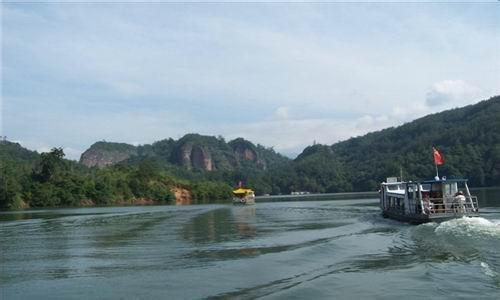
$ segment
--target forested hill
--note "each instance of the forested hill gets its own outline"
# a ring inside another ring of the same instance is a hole
[[[55,148],[48,152],[40,154],[26,149],[19,144],[6,141],[0,142],[0,209],[53,206],[55,207],[66,206],[97,205],[146,204],[171,202],[176,200],[199,201],[231,199],[233,186],[240,180],[254,187],[259,191],[268,185],[262,181],[267,168],[276,169],[292,161],[270,149],[239,138],[227,143],[220,137],[204,136],[196,134],[188,134],[177,141],[170,139],[161,140],[150,145],[135,146],[123,143],[96,142],[82,156],[82,163],[64,159],[65,154],[62,148]]]
[[[213,171],[218,170],[234,170],[241,167],[254,168],[262,170],[289,162],[289,159],[277,153],[272,149],[257,145],[242,138],[238,138],[228,142],[221,137],[208,136],[196,134],[187,134],[178,140],[166,139],[149,144],[135,146],[123,143],[116,143],[103,141],[94,143],[91,147],[82,154],[80,162],[89,167],[95,166],[102,167],[119,163],[136,164],[145,159],[152,159],[165,168],[172,168],[179,167],[189,170]]]
[[[330,151],[319,148],[317,152],[307,148],[296,160],[295,165],[306,159],[310,168],[324,164],[325,157],[330,157],[329,162],[336,167],[335,176],[330,176],[329,181],[323,188],[335,182],[340,189],[357,191],[374,190],[380,182],[389,176],[399,176],[401,168],[405,179],[429,179],[435,176],[432,152],[432,147],[437,147],[444,159],[444,164],[439,167],[439,173],[448,177],[464,177],[469,179],[472,186],[500,186],[500,95],[476,104],[432,114],[403,125],[386,129],[337,143],[329,147]],[[321,176],[315,171],[307,174],[313,181]]]

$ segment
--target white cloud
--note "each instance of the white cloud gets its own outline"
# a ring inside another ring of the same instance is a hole
[[[221,127],[219,132],[230,139],[238,137],[243,137],[257,143],[267,146],[271,146],[276,150],[287,155],[293,156],[298,154],[307,146],[313,144],[313,142],[330,145],[341,140],[345,140],[351,137],[362,135],[374,130],[378,130],[394,124],[395,120],[391,120],[386,116],[371,116],[367,115],[357,119],[351,120],[319,119],[289,119],[277,118],[273,120],[236,125],[227,130],[228,127]]]
[[[278,119],[288,119],[290,117],[289,108],[290,107],[284,107],[282,106],[277,108],[274,114]]]
[[[463,80],[445,80],[436,83],[432,85],[426,96],[426,104],[431,107],[451,105],[458,106],[471,103],[472,102],[477,101],[481,94],[481,89]]]
[[[72,148],[73,147],[64,147],[63,150],[67,159],[75,160],[79,160],[80,156],[85,150]]]

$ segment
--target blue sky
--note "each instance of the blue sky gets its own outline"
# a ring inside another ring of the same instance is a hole
[[[141,144],[171,137],[176,139],[190,132],[224,136],[227,140],[242,137],[292,156],[314,141],[327,144],[387,127],[401,124],[430,113],[474,103],[500,93],[500,2],[487,3],[119,3],[2,4],[2,77],[1,134],[33,150],[45,151],[53,147],[63,147],[69,159],[75,159],[95,141],[103,140]]]

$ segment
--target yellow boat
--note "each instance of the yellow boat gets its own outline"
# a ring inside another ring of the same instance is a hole
[[[234,190],[233,191],[233,204],[250,205],[255,204],[255,196],[254,191],[248,188],[239,187]]]

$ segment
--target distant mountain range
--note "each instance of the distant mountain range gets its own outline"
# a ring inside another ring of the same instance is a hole
[[[279,186],[279,190],[288,191],[297,189],[315,191],[345,191],[374,190],[385,177],[398,175],[402,172],[404,177],[413,179],[434,178],[434,167],[431,154],[432,147],[437,147],[444,156],[445,164],[439,168],[442,175],[461,177],[468,177],[474,186],[500,185],[500,96],[476,104],[432,114],[397,127],[393,127],[330,145],[314,145],[307,147],[295,160],[291,160],[269,149],[240,138],[227,143],[221,138],[191,134],[186,135],[177,141],[168,139],[156,142],[151,145],[135,146],[119,143],[97,142],[82,154],[80,162],[88,166],[104,166],[126,161],[132,162],[147,158],[154,158],[168,165],[182,167],[188,170],[202,170],[206,171],[235,170],[244,166],[274,172],[269,166],[281,168],[292,174],[284,175],[295,180]]]
[[[185,182],[213,182],[227,186],[226,192],[239,181],[255,189],[257,194],[285,194],[295,191],[322,192],[377,191],[379,183],[389,176],[399,176],[402,172],[404,179],[433,179],[435,172],[431,151],[434,146],[440,151],[444,159],[444,164],[439,169],[440,176],[469,178],[471,186],[500,186],[500,95],[476,104],[432,114],[397,127],[393,127],[330,145],[313,145],[305,148],[293,161],[273,150],[240,138],[227,142],[221,137],[188,134],[178,140],[166,139],[151,144],[136,146],[127,144],[102,141],[94,144],[81,155],[80,163],[65,160],[64,175],[78,174],[73,181],[76,190],[78,180],[87,184],[88,191],[80,191],[81,196],[92,197],[99,189],[119,179],[107,197],[116,199],[124,187],[132,189],[127,197],[145,197],[150,189],[146,180],[141,187],[129,180],[143,171],[147,178],[149,172],[161,170],[169,179],[165,181],[156,175],[155,179],[165,190],[169,185]],[[59,183],[42,182],[33,185],[33,174],[43,157],[39,154],[7,141],[2,141],[0,145],[1,177],[2,188],[11,189],[11,194],[4,193],[0,196],[20,199],[34,194],[28,191],[30,187],[50,199],[50,194],[43,189],[50,183],[55,189]],[[210,187],[213,195],[217,193],[217,185],[206,184],[198,195],[205,195],[203,189]],[[100,175],[104,182],[97,182]],[[185,187],[196,186],[183,183]]]
[[[182,167],[188,170],[214,171],[219,170],[232,170],[244,166],[265,170],[272,165],[289,162],[287,158],[277,153],[273,150],[240,138],[227,142],[221,137],[206,136],[197,134],[187,134],[179,140],[166,139],[150,144],[135,146],[128,144],[101,141],[95,143],[81,155],[80,162],[88,167],[103,167],[120,163],[132,163],[147,159],[154,159],[165,167],[172,166]]]

